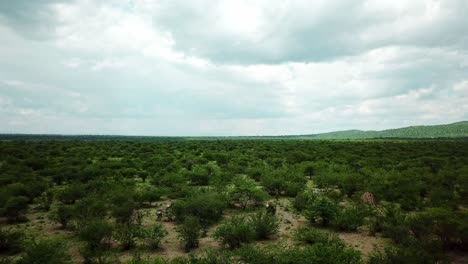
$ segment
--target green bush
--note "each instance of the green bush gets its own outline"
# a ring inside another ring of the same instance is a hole
[[[384,237],[392,238],[397,244],[407,239],[409,235],[409,229],[406,222],[406,215],[398,204],[390,203],[383,203],[378,210],[374,219],[376,226],[380,228]]]
[[[306,264],[313,263],[336,264],[362,264],[361,256],[359,252],[353,249],[345,247],[339,244],[326,244],[318,243],[311,246],[301,247],[287,247],[285,248],[277,246],[261,247],[244,247],[238,250],[235,254],[241,261],[241,263],[258,264],[267,264],[271,263],[280,264]]]
[[[190,216],[197,217],[204,228],[217,222],[221,219],[223,212],[226,207],[226,204],[223,198],[219,195],[213,192],[195,192],[185,199],[179,200],[172,205],[172,213],[178,223],[182,223],[185,219],[185,218]]]
[[[466,230],[468,218],[468,214],[460,214],[444,208],[429,208],[424,211],[415,213],[408,216],[406,221],[412,234],[419,240],[425,240],[436,239],[441,242],[445,249],[459,247],[463,248],[463,241],[466,240]]]
[[[257,239],[266,239],[273,235],[277,233],[279,229],[279,223],[276,217],[275,216],[268,213],[264,210],[261,210],[255,214],[250,216],[248,220],[248,224],[250,224],[253,228]]]
[[[268,197],[268,193],[254,180],[249,177],[245,175],[240,175],[233,178],[230,184],[226,186],[225,194],[229,202],[232,206],[239,205],[244,209],[249,205],[254,204],[265,201]]]
[[[142,188],[136,192],[134,196],[136,201],[139,203],[144,204],[150,204],[152,203],[160,200],[163,193],[164,192],[160,189],[156,187],[152,186],[144,186],[146,187]]]
[[[446,258],[440,250],[440,248],[435,248],[432,246],[425,248],[425,246],[413,240],[413,242],[406,243],[403,245],[389,246],[385,248],[384,252],[378,251],[373,252],[368,261],[369,264],[402,264],[425,263],[431,264],[442,263],[449,263]],[[437,251],[427,251],[429,249],[435,250]]]
[[[50,191],[46,192],[44,192],[38,197],[34,200],[38,205],[38,209],[40,209],[47,212],[48,211],[49,211],[52,204],[54,200],[54,193]]]
[[[168,233],[164,227],[160,224],[156,224],[148,228],[146,228],[142,230],[142,237],[145,242],[146,246],[147,244],[150,249],[155,249],[159,248],[162,240]]]
[[[351,206],[343,209],[337,214],[335,219],[333,221],[333,225],[337,227],[339,230],[348,231],[356,231],[358,227],[362,226],[364,223],[365,218],[366,214],[365,209],[360,207],[355,206]]]
[[[13,254],[15,254],[21,251],[24,236],[23,232],[15,230],[8,230],[1,228],[0,229],[0,253]]]
[[[305,211],[305,215],[308,220],[312,223],[318,223],[324,226],[328,226],[335,218],[338,212],[338,208],[336,204],[330,199],[326,197],[322,196],[315,199],[308,204]]]
[[[24,249],[24,252],[20,258],[17,263],[20,264],[62,264],[71,263],[71,259],[67,251],[68,251],[65,241],[57,239],[43,239],[45,240],[33,241],[27,243]]]
[[[325,244],[330,243],[335,243],[337,244],[342,243],[340,239],[336,236],[326,231],[323,231],[316,228],[310,227],[304,227],[296,230],[294,234],[294,238],[298,241],[307,244],[312,245],[317,243],[321,243]]]
[[[95,219],[101,219],[106,217],[107,213],[107,207],[105,201],[97,197],[92,196],[88,196],[76,202],[74,206],[75,215],[78,221],[83,222],[89,221]]]
[[[254,226],[251,225],[244,216],[234,216],[224,223],[215,231],[214,236],[216,239],[220,240],[223,245],[227,245],[230,249],[234,249],[239,247],[244,244],[248,243],[255,239],[255,231]]]
[[[468,251],[468,213],[465,212],[465,213],[460,216],[458,220],[459,221],[458,228],[458,235],[460,238],[460,242],[459,240],[461,250]]]
[[[110,245],[110,240],[113,234],[113,226],[109,223],[103,220],[94,220],[84,224],[79,228],[78,236],[82,241],[86,243],[86,247],[90,249],[95,250],[107,249]]]
[[[174,262],[161,257],[150,259],[142,259],[141,257],[137,257],[125,263],[128,264],[164,264],[177,263],[177,262],[179,258],[175,258]],[[188,264],[190,262],[185,261],[185,259],[180,259],[182,260],[178,263]]]
[[[313,199],[314,198],[312,193],[309,191],[303,191],[305,192],[298,193],[294,199],[293,202],[293,207],[297,210],[302,212]]]
[[[160,257],[149,259],[150,258],[144,259],[140,257],[135,257],[126,264],[233,264],[238,263],[232,260],[231,256],[222,252],[210,250],[208,250],[201,254],[177,257],[170,259]]]
[[[176,228],[176,230],[179,234],[178,235],[179,239],[182,243],[186,252],[189,252],[190,250],[198,247],[199,241],[202,231],[202,227],[198,218],[191,216],[187,216],[189,217],[185,217],[184,222]]]
[[[120,263],[120,262],[118,258],[114,252],[108,250],[94,249],[93,249],[86,246],[80,249],[80,253],[83,258],[84,262],[84,264],[111,264]]]
[[[51,220],[57,223],[61,224],[62,228],[67,228],[71,220],[74,219],[76,214],[74,206],[72,205],[60,204],[62,205],[58,205],[53,211],[52,210],[49,216]]]
[[[86,196],[86,189],[84,185],[82,184],[72,184],[68,185],[64,188],[62,190],[58,191],[56,196],[58,200],[65,204],[73,204],[78,200]]]
[[[110,249],[114,228],[111,224],[103,220],[96,219],[86,223],[83,222],[78,232],[78,238],[86,244],[80,249],[80,253],[84,259],[84,264],[107,264],[116,263],[116,259],[112,253],[107,249]]]
[[[134,247],[138,238],[141,237],[141,227],[133,224],[118,224],[115,229],[114,235],[115,239],[119,242],[123,250],[128,250]]]
[[[4,215],[9,219],[7,220],[14,222],[23,221],[27,220],[25,214],[28,207],[28,198],[23,196],[16,196],[8,199],[5,205],[4,211]]]
[[[114,205],[111,209],[111,216],[115,218],[117,223],[126,224],[131,223],[132,218],[136,209],[138,208],[136,203],[131,200],[129,200],[122,204],[118,205]]]

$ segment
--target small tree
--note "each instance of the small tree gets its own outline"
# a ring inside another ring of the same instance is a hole
[[[330,199],[326,197],[322,196],[317,198],[307,205],[306,212],[306,217],[313,223],[319,223],[323,226],[328,226],[335,218],[337,214],[338,208],[336,204]]]
[[[162,240],[168,233],[164,227],[160,224],[156,224],[146,229],[142,229],[142,237],[143,239],[150,249],[155,249],[159,248]]]
[[[45,263],[52,264],[64,264],[71,263],[71,259],[67,251],[66,242],[62,240],[56,239],[45,239],[38,241],[34,241],[27,243],[25,248],[24,253],[17,263],[20,264],[41,264]]]
[[[314,228],[306,227],[302,227],[304,228],[300,228],[295,231],[294,236],[295,240],[302,242],[306,244],[311,245],[319,243],[325,244],[334,243],[336,244],[343,243],[337,236],[333,236],[331,233]]]
[[[107,206],[105,202],[101,199],[97,197],[93,196],[88,196],[75,203],[74,207],[76,217],[80,222],[84,222],[89,221],[93,219],[100,219],[104,218],[107,214]]]
[[[220,240],[223,245],[227,245],[230,249],[234,249],[239,247],[243,244],[251,242],[255,237],[255,230],[253,226],[248,222],[244,216],[235,216],[228,220],[216,230],[214,236],[216,239]]]
[[[364,224],[364,219],[366,215],[366,211],[365,208],[361,208],[356,206],[352,206],[343,209],[337,213],[336,217],[333,222],[333,225],[337,227],[339,229],[345,231],[356,231],[358,227],[359,227]]]
[[[49,211],[52,204],[54,200],[54,193],[50,191],[46,191],[48,192],[43,192],[40,196],[35,199],[35,201],[38,205],[38,208],[44,211]]]
[[[179,226],[176,229],[179,234],[179,240],[183,243],[185,251],[188,252],[192,249],[197,248],[199,243],[199,240],[201,236],[202,227],[198,219],[198,218],[191,216],[185,218],[184,223]]]
[[[310,179],[312,179],[312,178],[315,174],[315,170],[314,165],[310,164],[307,164],[304,168],[304,175]]]
[[[150,204],[159,200],[160,200],[162,194],[162,190],[156,187],[152,186],[145,186],[145,187],[135,193],[135,200],[138,202],[142,204],[146,204],[150,205]]]
[[[22,232],[14,230],[6,230],[2,228],[1,230],[0,228],[0,253],[15,254],[19,252],[20,252],[24,236]]]
[[[140,227],[136,225],[132,224],[118,224],[115,231],[115,236],[116,240],[120,242],[121,245],[123,250],[128,250],[134,247],[136,243],[137,238],[139,238],[141,233]]]
[[[73,204],[78,200],[85,196],[86,194],[86,190],[84,185],[82,184],[71,184],[66,187],[58,192],[57,195],[58,200],[66,204]]]
[[[187,199],[179,200],[172,206],[172,212],[177,222],[179,223],[183,222],[186,217],[191,216],[197,217],[204,228],[205,228],[219,221],[222,217],[223,211],[226,207],[226,203],[220,195],[214,192],[193,192]]]
[[[26,219],[25,213],[27,209],[28,205],[28,198],[23,196],[15,196],[17,197],[12,197],[8,199],[5,205],[4,212],[8,219],[9,220],[14,222],[19,221],[25,221]]]
[[[86,247],[92,250],[101,250],[109,248],[111,238],[113,233],[113,229],[112,225],[105,221],[101,220],[94,220],[87,223],[82,226],[78,232],[78,236],[82,241],[86,243]]]
[[[239,204],[244,210],[248,205],[250,203],[255,203],[264,201],[268,198],[268,194],[252,179],[245,175],[241,175],[234,178],[231,183],[226,188],[226,194],[230,203],[234,205],[235,204]]]
[[[275,216],[268,213],[264,210],[263,210],[249,217],[249,221],[248,222],[253,228],[255,232],[257,240],[258,239],[266,239],[273,235],[277,233],[279,229],[279,223],[276,217]]]
[[[52,211],[50,215],[50,219],[55,222],[61,224],[62,228],[66,229],[69,223],[75,216],[75,211],[73,206],[69,205],[61,204],[56,209]]]
[[[130,200],[120,205],[114,205],[111,209],[111,215],[116,218],[116,222],[124,224],[132,222],[131,221],[134,213],[137,208],[137,204],[134,202]]]

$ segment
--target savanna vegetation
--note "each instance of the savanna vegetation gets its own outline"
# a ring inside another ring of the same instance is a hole
[[[404,140],[330,141],[274,140],[108,140],[106,139],[51,141],[0,141],[0,263],[130,263],[134,264],[159,263],[435,263],[465,262],[468,245],[468,141]]]

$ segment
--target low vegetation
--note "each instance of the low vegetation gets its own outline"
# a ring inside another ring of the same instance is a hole
[[[85,141],[0,141],[0,263],[323,263],[442,263],[451,261],[454,256],[465,261],[468,248],[468,142],[463,140],[405,141],[401,140],[335,141],[263,140],[99,140]],[[350,234],[381,241],[381,246],[365,251],[343,238]]]

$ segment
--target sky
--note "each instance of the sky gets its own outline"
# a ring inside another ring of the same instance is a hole
[[[215,136],[308,134],[347,129],[377,130],[415,125],[444,124],[468,119],[468,0],[423,1],[419,0],[365,1],[343,0],[211,0],[0,0],[0,133],[86,134],[177,136]]]

